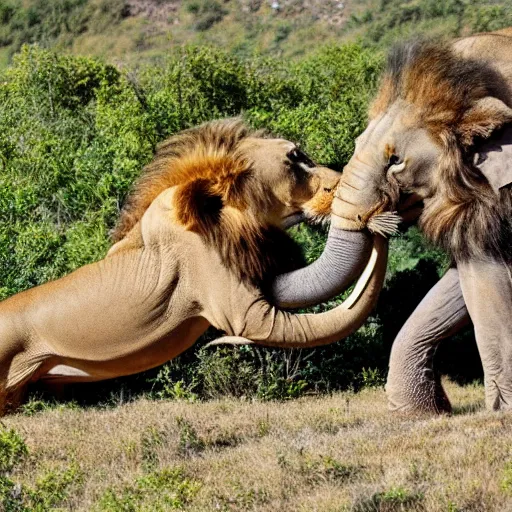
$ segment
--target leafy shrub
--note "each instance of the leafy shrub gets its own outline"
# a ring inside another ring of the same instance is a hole
[[[396,512],[400,512],[404,510],[410,510],[412,507],[420,505],[424,497],[423,493],[417,492],[413,492],[401,487],[394,487],[386,491],[376,493],[370,498],[355,505],[354,512],[371,512],[375,511]]]
[[[78,465],[72,464],[66,469],[48,472],[37,480],[34,489],[25,490],[27,496],[26,500],[33,511],[38,512],[53,510],[64,502],[69,495],[71,488],[82,483],[83,474]]]
[[[0,475],[10,472],[16,464],[18,464],[28,453],[27,447],[24,441],[18,433],[13,429],[8,429],[4,427],[0,427]]]
[[[192,455],[197,454],[204,450],[205,444],[204,440],[199,437],[195,429],[190,422],[179,416],[177,420],[178,427],[180,431],[179,436],[179,441],[178,452],[183,455]]]
[[[82,480],[82,473],[78,465],[72,464],[64,469],[48,471],[36,479],[34,487],[30,487],[16,483],[12,478],[10,474],[16,467],[23,463],[29,452],[24,440],[14,429],[8,429],[2,426],[0,430],[0,509],[9,512],[45,512],[56,508],[67,498],[71,487],[80,485]]]

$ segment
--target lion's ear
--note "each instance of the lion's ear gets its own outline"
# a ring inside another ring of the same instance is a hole
[[[465,113],[457,128],[457,131],[462,144],[466,146],[471,146],[476,138],[488,138],[496,130],[502,127],[504,124],[512,121],[512,109],[499,99],[490,96],[478,100],[474,106]]]
[[[220,220],[221,212],[224,203],[222,197],[216,190],[215,183],[211,180],[201,178],[192,181],[178,187],[174,196],[174,203],[177,220],[188,229],[200,233],[208,233],[217,226]]]

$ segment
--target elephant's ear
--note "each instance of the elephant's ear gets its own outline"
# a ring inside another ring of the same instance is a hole
[[[486,178],[495,192],[499,194],[499,189],[512,183],[512,124],[509,124],[499,131],[492,135],[490,139],[483,142],[475,148],[476,150],[474,161],[475,165]]]
[[[494,97],[489,96],[480,99],[464,114],[456,129],[460,142],[468,148],[474,145],[475,141],[479,139],[489,139],[495,131],[498,130],[506,124],[512,122],[512,109],[499,99]]]

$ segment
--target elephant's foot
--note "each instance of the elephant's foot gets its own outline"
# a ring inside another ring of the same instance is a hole
[[[391,351],[387,384],[386,389],[391,410],[424,412],[436,414],[452,412],[451,404],[434,370],[434,355],[437,347],[441,340],[456,332],[468,322],[469,318],[462,295],[456,269],[450,269],[425,297],[402,328],[395,340]]]
[[[512,410],[512,381],[507,384],[502,383],[500,378],[489,378],[485,377],[485,402],[487,410],[499,411]]]
[[[391,376],[386,383],[386,390],[389,409],[394,412],[407,413],[448,414],[452,412],[451,404],[443,388],[440,383],[430,381],[420,382],[414,382],[409,385],[405,381],[401,380],[398,381]]]

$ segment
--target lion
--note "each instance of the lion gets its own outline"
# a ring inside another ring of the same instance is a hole
[[[284,228],[305,216],[318,222],[328,218],[340,173],[318,166],[292,142],[265,136],[246,127],[240,119],[213,122],[183,132],[164,142],[133,188],[114,231],[115,244],[104,259],[81,268],[64,277],[20,293],[0,302],[0,412],[17,407],[29,382],[41,380],[51,383],[91,382],[136,373],[163,364],[193,345],[209,326],[271,346],[283,343],[301,346],[331,342],[346,336],[359,327],[374,306],[385,275],[387,247],[382,237],[374,236],[373,249],[352,233],[346,236],[370,256],[352,294],[344,304],[319,315],[289,313],[271,303],[264,285],[280,273],[296,268],[298,261],[294,247]],[[281,276],[287,290],[303,287],[301,269]],[[325,254],[338,249],[344,232],[332,224]],[[347,279],[334,274],[330,265],[325,271],[331,282]]]

